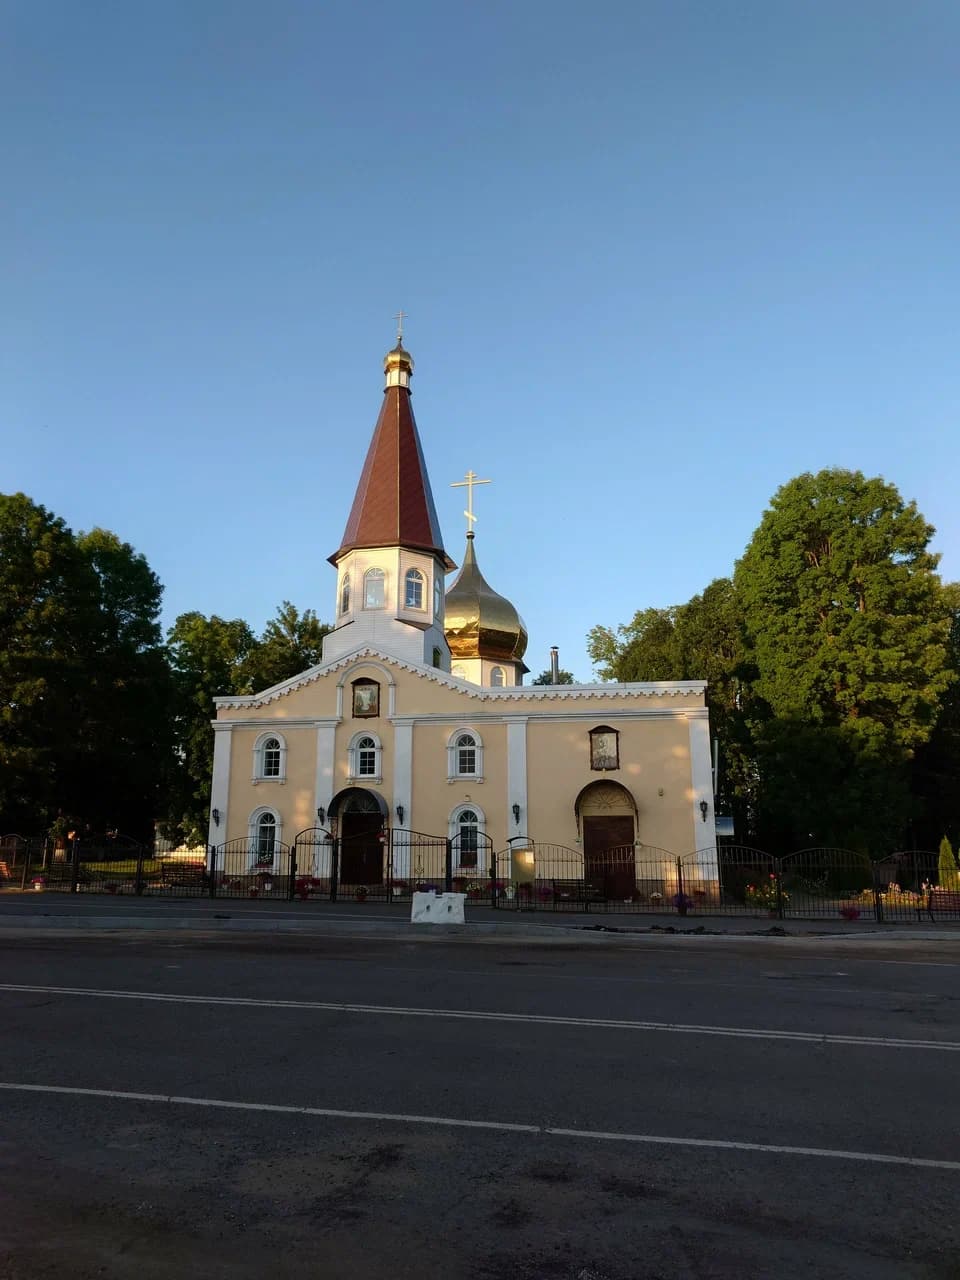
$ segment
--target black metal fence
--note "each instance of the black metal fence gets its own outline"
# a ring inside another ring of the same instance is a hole
[[[493,857],[490,876],[491,901],[500,909],[695,915],[732,915],[772,919],[810,918],[931,921],[960,918],[960,887],[952,876],[948,884],[938,884],[938,853],[931,851],[904,851],[875,859],[852,849],[811,847],[780,858],[758,849],[731,845],[702,849],[680,856],[666,850],[640,845],[618,846],[598,853],[526,840]]]
[[[840,848],[809,848],[781,857],[743,846],[725,845],[682,854],[633,843],[596,852],[520,838],[498,852],[484,833],[467,831],[452,839],[399,828],[345,838],[321,827],[301,831],[290,845],[259,836],[192,851],[157,852],[120,833],[95,839],[76,837],[57,841],[12,834],[0,837],[0,890],[82,892],[159,897],[257,898],[402,903],[418,890],[452,890],[502,910],[737,916],[786,920],[791,918],[929,922],[960,919],[960,880],[955,872],[941,884],[937,851],[901,851],[873,859],[858,851]]]

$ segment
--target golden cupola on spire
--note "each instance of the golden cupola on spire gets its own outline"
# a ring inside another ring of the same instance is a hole
[[[498,685],[519,685],[528,669],[523,662],[528,639],[526,627],[513,604],[489,586],[478,566],[474,548],[474,532],[467,532],[467,543],[462,569],[446,594],[444,631],[450,649],[453,672],[475,683]]]

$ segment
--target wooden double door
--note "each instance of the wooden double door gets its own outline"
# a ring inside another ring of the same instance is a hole
[[[634,818],[630,815],[613,815],[609,816],[583,816],[584,879],[598,892],[609,900],[625,900],[634,894],[636,886],[636,871],[634,848]]]
[[[382,884],[384,879],[384,844],[382,840],[383,819],[380,813],[348,811],[343,814],[340,821],[340,883],[346,885],[368,886]]]

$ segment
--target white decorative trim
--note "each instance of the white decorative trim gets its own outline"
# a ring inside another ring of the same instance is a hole
[[[393,778],[393,817],[401,827],[412,828],[412,798],[413,794],[412,773],[413,739],[413,721],[394,723],[393,746],[394,757]],[[399,804],[404,806],[404,819],[401,824],[396,817],[396,806]]]
[[[688,716],[692,805],[696,849],[715,849],[716,843],[715,808],[712,781],[712,763],[708,715],[692,713]],[[709,805],[705,822],[699,805],[704,801]]]
[[[326,811],[334,793],[336,722],[328,721],[317,725],[315,784],[314,809],[314,820],[318,808],[323,807]]]
[[[326,676],[361,663],[371,665],[386,664],[394,669],[412,672],[434,683],[457,691],[478,701],[507,701],[530,700],[538,702],[629,697],[686,697],[705,694],[707,681],[672,681],[614,684],[538,686],[511,686],[495,689],[474,685],[431,666],[400,660],[371,647],[362,647],[332,663],[318,665],[295,677],[254,695],[231,695],[214,698],[217,708],[234,709],[265,706]],[[338,715],[342,715],[342,706],[338,704]],[[391,685],[393,678],[385,671]]]
[[[225,842],[228,837],[229,793],[232,735],[232,724],[228,722],[218,723],[214,722],[214,749],[211,788],[211,810],[208,822],[208,846],[218,845]],[[212,812],[216,808],[220,816],[220,826],[214,823]]]
[[[481,736],[473,726],[467,725],[459,725],[448,736],[447,745],[448,783],[458,780],[483,781],[483,744]],[[459,762],[457,741],[461,734],[468,734],[474,739],[475,763],[475,770],[469,773],[461,773],[458,768]]]
[[[507,720],[507,772],[506,827],[508,838],[527,833],[528,821],[526,728],[527,722],[526,717]],[[513,804],[520,804],[520,818],[518,823],[513,814]]]

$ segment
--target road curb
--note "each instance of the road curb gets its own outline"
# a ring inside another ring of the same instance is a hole
[[[522,941],[539,944],[551,942],[594,944],[688,943],[699,940],[718,942],[797,944],[825,942],[847,946],[860,944],[896,946],[902,943],[960,941],[960,931],[906,929],[895,933],[875,929],[856,933],[770,930],[715,931],[705,924],[691,928],[654,926],[643,930],[603,925],[544,925],[529,923],[479,921],[450,926],[414,925],[406,922],[352,918],[247,919],[226,914],[177,916],[18,915],[0,913],[0,936],[21,936],[45,932],[76,933],[194,933],[200,935],[237,933],[266,935],[279,934],[302,937],[379,937],[386,940],[439,941],[451,938]]]

